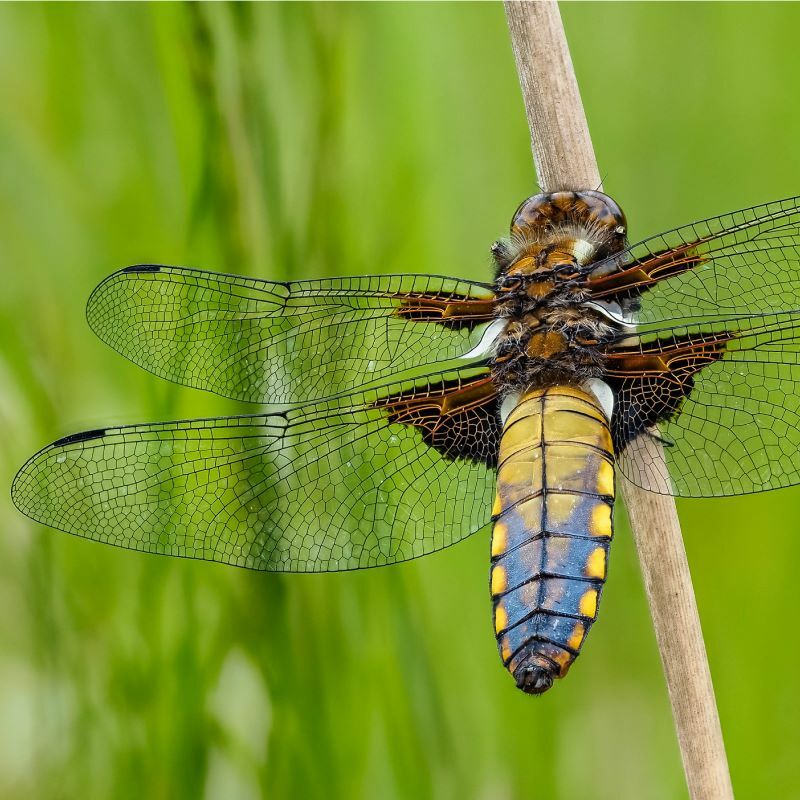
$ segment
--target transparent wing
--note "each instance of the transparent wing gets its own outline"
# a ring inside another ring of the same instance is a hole
[[[742,210],[698,222],[652,237],[632,246],[618,255],[592,266],[587,285],[598,299],[630,296],[629,292],[643,292],[637,318],[641,324],[709,320],[743,315],[800,309],[800,198],[795,197]]]
[[[87,538],[135,550],[216,561],[259,570],[310,572],[353,569],[395,563],[439,550],[483,527],[490,520],[494,473],[489,463],[496,457],[497,441],[472,403],[456,413],[440,441],[429,424],[389,422],[397,417],[397,398],[405,397],[418,413],[425,396],[441,407],[444,390],[471,383],[461,375],[404,384],[289,410],[285,413],[151,424],[91,431],[62,439],[39,452],[22,467],[13,484],[12,497],[19,510],[40,523]],[[471,442],[471,458],[457,458],[446,454],[454,439]],[[481,386],[486,375],[476,373]]]
[[[176,267],[140,266],[127,268],[110,276],[95,289],[87,305],[87,319],[98,336],[131,361],[168,380],[244,401],[281,404],[325,398],[410,374],[424,375],[475,349],[493,313],[493,294],[487,285],[423,275],[361,277],[278,283]]]
[[[640,362],[642,372],[613,378],[617,392],[616,431],[620,470],[629,480],[652,491],[690,497],[736,495],[790,486],[800,482],[800,311],[721,321],[716,325],[687,326],[643,337],[641,349],[648,360]],[[656,460],[640,462],[627,457],[624,442],[653,423],[654,410],[675,409],[671,418],[657,425],[666,445],[664,449],[669,475],[668,480]],[[653,370],[652,354],[673,352],[668,372]]]

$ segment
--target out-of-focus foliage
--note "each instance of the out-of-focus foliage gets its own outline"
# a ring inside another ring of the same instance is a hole
[[[487,278],[487,246],[505,227],[516,204],[535,189],[525,120],[501,5],[103,5],[20,5],[0,7],[0,483],[7,487],[23,458],[58,435],[106,424],[247,411],[204,393],[180,390],[134,368],[91,336],[81,312],[92,286],[118,266],[144,261],[185,264],[272,278],[409,270]],[[113,550],[42,529],[17,515],[6,495],[0,508],[0,791],[3,798],[252,798],[256,797],[673,798],[684,796],[681,766],[632,544],[622,514],[599,625],[568,679],[539,701],[517,693],[495,654],[486,584],[488,543],[483,535],[417,563],[352,575],[274,576]],[[734,208],[800,192],[798,5],[607,4],[568,5],[562,9],[606,187],[626,209],[634,236]],[[789,490],[767,496],[680,504],[680,508],[738,797],[800,797],[795,576],[800,492]]]

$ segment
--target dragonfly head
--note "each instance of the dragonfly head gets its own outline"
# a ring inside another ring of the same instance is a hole
[[[587,191],[560,191],[535,195],[525,200],[514,213],[511,224],[511,238],[521,254],[532,255],[540,249],[558,253],[558,258],[563,261],[569,256],[580,266],[605,258],[622,250],[626,244],[627,224],[625,215],[614,200],[601,192]]]

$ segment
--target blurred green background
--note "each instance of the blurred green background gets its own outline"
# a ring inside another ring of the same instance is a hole
[[[0,484],[8,487],[16,469],[35,449],[68,432],[110,424],[248,411],[247,407],[168,385],[132,366],[93,337],[82,316],[93,285],[119,266],[145,261],[185,264],[269,278],[409,271],[488,277],[488,244],[504,232],[516,203],[535,190],[527,129],[501,4],[405,5],[2,5],[0,19]],[[416,563],[350,575],[276,576],[115,550],[42,529],[17,514],[5,493],[0,503],[0,792],[2,798],[253,798],[257,797],[684,798],[678,751],[632,542],[622,512],[600,622],[568,679],[538,701],[519,694],[496,656],[486,587],[488,544],[484,535]],[[698,218],[800,192],[800,66],[797,4],[566,4],[563,14],[606,187],[626,209],[634,238]],[[679,504],[738,798],[800,798],[798,646],[795,634],[800,490],[757,497]]]

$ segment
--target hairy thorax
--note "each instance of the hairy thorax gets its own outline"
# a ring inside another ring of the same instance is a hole
[[[497,273],[498,312],[507,322],[496,343],[492,368],[494,380],[502,395],[558,384],[582,383],[603,373],[603,360],[599,344],[610,341],[618,335],[620,329],[598,304],[587,304],[588,298],[580,280],[587,265],[620,251],[625,243],[625,218],[618,206],[606,196],[595,192],[558,192],[533,196],[522,204],[512,220],[510,240],[495,243],[493,250]]]

